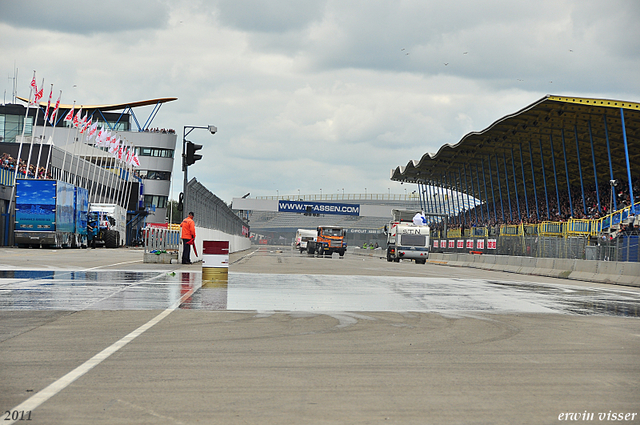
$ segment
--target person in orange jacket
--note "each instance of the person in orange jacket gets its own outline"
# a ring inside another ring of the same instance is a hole
[[[183,242],[183,247],[182,264],[191,264],[190,258],[190,254],[191,246],[194,243],[196,234],[195,229],[194,216],[194,212],[189,212],[188,217],[185,218],[180,225],[181,229],[181,238]]]

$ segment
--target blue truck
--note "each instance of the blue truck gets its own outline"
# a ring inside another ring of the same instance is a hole
[[[46,179],[17,179],[16,184],[16,216],[14,232],[15,242],[18,246],[32,246],[73,247],[86,246],[87,228],[88,194],[87,190],[62,181]]]

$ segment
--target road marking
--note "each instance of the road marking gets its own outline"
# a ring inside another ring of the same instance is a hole
[[[166,309],[155,317],[110,346],[106,348],[78,367],[32,396],[11,410],[12,411],[32,411],[54,396],[95,367],[133,340],[161,321],[180,306],[187,299],[192,296],[197,288],[193,287],[170,307]],[[2,423],[10,425],[18,421],[16,420]]]

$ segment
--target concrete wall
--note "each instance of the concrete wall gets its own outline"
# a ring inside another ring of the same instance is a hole
[[[594,282],[626,285],[640,287],[640,263],[632,262],[615,262],[546,258],[488,255],[479,255],[456,253],[449,254],[437,253],[431,253],[428,261],[453,266],[472,267],[488,270],[503,271],[522,274],[537,275]]]
[[[199,227],[196,227],[196,250],[199,255],[195,256],[192,250],[191,255],[191,262],[202,261],[202,253],[203,241],[229,241],[229,249],[230,253],[237,252],[249,249],[251,245],[250,239],[246,237],[235,235],[230,235],[217,230],[208,229]],[[182,258],[182,243],[181,245],[178,259]]]

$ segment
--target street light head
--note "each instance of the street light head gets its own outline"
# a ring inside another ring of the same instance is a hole
[[[208,125],[208,129],[212,135],[216,133],[217,131],[217,127],[213,125]]]

